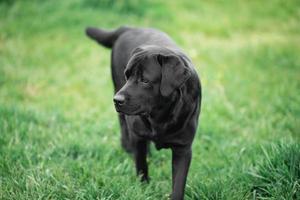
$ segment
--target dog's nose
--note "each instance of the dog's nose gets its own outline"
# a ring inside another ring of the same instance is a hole
[[[117,94],[117,95],[114,96],[113,100],[115,104],[120,106],[124,104],[125,102],[125,97],[122,95]]]

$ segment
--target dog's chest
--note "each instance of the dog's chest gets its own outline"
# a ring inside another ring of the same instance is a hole
[[[152,140],[156,135],[156,133],[150,123],[144,118],[140,116],[126,116],[126,121],[129,131],[137,136]]]
[[[154,142],[157,149],[165,148],[169,148],[174,142],[174,138],[173,137],[177,135],[175,134],[169,134],[160,126],[157,127],[152,125],[151,124],[148,120],[140,116],[126,116],[126,121],[130,134],[134,134],[134,135],[151,141]]]

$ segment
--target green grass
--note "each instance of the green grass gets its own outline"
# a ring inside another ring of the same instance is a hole
[[[121,1],[71,0],[57,1],[1,0],[0,6],[0,199],[166,199],[171,189],[171,177],[170,154],[168,150],[157,151],[152,148],[152,154],[149,160],[151,181],[148,185],[140,184],[136,177],[132,160],[121,148],[119,142],[119,125],[112,102],[113,91],[109,65],[110,52],[89,40],[84,34],[84,27],[91,25],[113,29],[123,24],[156,27],[170,34],[191,57],[201,77],[203,88],[203,103],[200,123],[193,147],[193,159],[186,189],[186,199],[300,199],[300,55],[300,2],[295,0],[253,1],[157,1],[144,0],[140,3],[134,0]]]

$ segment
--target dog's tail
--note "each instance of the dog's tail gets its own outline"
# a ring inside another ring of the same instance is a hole
[[[86,28],[86,34],[92,39],[96,41],[100,44],[108,48],[112,48],[115,42],[118,38],[121,35],[125,32],[131,29],[131,28],[123,26],[119,28],[118,29],[110,31],[102,29],[91,27]]]

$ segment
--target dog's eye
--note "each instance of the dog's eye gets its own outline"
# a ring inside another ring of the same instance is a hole
[[[142,77],[141,80],[142,83],[147,83],[145,84],[149,83],[149,80],[146,79]]]

